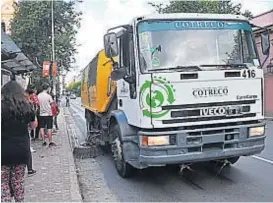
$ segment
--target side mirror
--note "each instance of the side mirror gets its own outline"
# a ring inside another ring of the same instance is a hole
[[[261,37],[261,43],[262,51],[263,55],[267,55],[269,54],[270,46],[270,42],[269,35],[268,33],[264,34],[262,32]]]
[[[108,33],[104,35],[104,44],[105,54],[107,58],[111,58],[117,56],[118,54],[118,46],[116,33],[112,32],[113,33]]]
[[[111,74],[111,79],[115,81],[119,81],[117,80],[123,79],[126,74],[126,69],[123,67],[112,71]]]

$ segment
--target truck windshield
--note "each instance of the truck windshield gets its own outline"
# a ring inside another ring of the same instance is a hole
[[[257,65],[257,54],[254,47],[255,47],[251,33],[251,27],[248,23],[239,21],[239,22],[206,21],[160,21],[154,22],[145,21],[138,24],[138,34],[140,54],[140,63],[141,69],[150,71],[155,70],[170,70],[176,67],[181,67],[182,71],[184,67],[193,66],[206,65],[202,68],[211,66],[217,68],[217,65],[242,64],[246,64],[250,66]],[[188,69],[183,70],[188,72]]]

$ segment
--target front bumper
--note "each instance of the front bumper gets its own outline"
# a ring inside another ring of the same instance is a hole
[[[238,156],[246,156],[258,154],[265,148],[265,136],[249,137],[248,132],[248,127],[254,127],[264,125],[260,123],[249,126],[242,126],[222,127],[211,129],[206,129],[187,131],[175,131],[167,132],[176,138],[176,144],[167,146],[147,147],[139,146],[139,144],[125,141],[123,144],[124,149],[125,161],[137,168],[145,168],[151,166],[157,166],[169,164],[177,164],[198,162],[221,159]],[[166,132],[142,132],[144,131],[138,133],[142,135],[161,134],[166,134]],[[232,135],[232,140],[225,140],[228,134]]]
[[[150,156],[144,155],[140,155],[139,160],[140,164],[147,167],[152,166],[171,164],[175,164],[190,163],[204,161],[214,160],[232,157],[239,156],[247,156],[257,154],[261,152],[264,148],[264,144],[260,144],[262,145],[257,145],[248,147],[244,147],[235,149],[219,150],[203,152],[194,153],[190,153],[178,154],[180,153],[169,155],[154,155]]]

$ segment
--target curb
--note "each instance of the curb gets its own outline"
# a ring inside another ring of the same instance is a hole
[[[63,106],[64,117],[66,130],[67,132],[70,144],[70,147],[72,151],[73,154],[75,148],[80,146],[75,132],[75,124],[68,109],[64,107]]]
[[[70,165],[70,171],[72,179],[71,182],[71,192],[72,192],[71,196],[73,200],[73,202],[83,202],[82,196],[80,190],[78,176],[77,169],[75,163],[76,162],[72,162],[74,163]],[[62,109],[62,114],[64,121],[65,121],[66,121],[65,116],[66,118],[66,113],[64,108],[60,108]],[[68,136],[70,147],[71,149],[71,140],[70,136]],[[64,123],[67,133],[67,126],[66,122],[65,122]],[[72,152],[71,155],[74,161],[73,153],[73,151],[71,151]]]
[[[79,129],[76,125],[69,110],[67,110],[69,109],[64,107],[65,121],[66,128],[70,143],[70,146],[73,154],[75,158],[83,159],[86,158],[93,158],[99,155],[100,153],[100,149],[97,148],[99,147],[90,146],[80,143],[77,137],[77,134],[81,133]]]

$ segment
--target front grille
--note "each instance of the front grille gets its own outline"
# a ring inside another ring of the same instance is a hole
[[[189,108],[198,108],[207,107],[222,106],[239,105],[244,105],[255,104],[256,102],[256,100],[243,100],[241,101],[234,101],[222,102],[204,103],[193,104],[175,105],[170,105],[162,106],[162,110],[173,110],[177,109],[181,110]]]
[[[220,120],[229,119],[244,118],[255,117],[257,113],[251,113],[251,104],[255,104],[257,100],[244,100],[240,101],[233,101],[221,102],[203,103],[193,104],[175,105],[163,106],[162,109],[165,110],[169,110],[171,119],[166,120],[162,120],[162,124],[173,124],[177,123],[196,122]]]
[[[242,118],[255,117],[256,115],[256,113],[247,113],[249,114],[245,114],[238,116],[231,116],[229,117],[225,116],[221,116],[205,117],[192,118],[180,119],[166,120],[162,120],[162,123],[165,124],[183,123],[187,122],[191,122],[206,121],[218,120],[231,119]]]
[[[232,122],[221,123],[207,124],[195,125],[185,126],[181,128],[184,130],[196,130],[201,129],[199,130],[203,131],[203,129],[212,128],[216,130],[219,128],[227,127],[226,128],[232,127],[237,128],[234,126],[243,125],[247,126],[251,125],[260,123],[260,122],[256,120],[251,120],[253,121],[248,121]]]
[[[225,137],[229,135],[234,137],[234,135],[239,135],[239,128],[230,128],[226,129],[221,129],[207,130],[203,130],[192,132],[188,132],[188,135],[191,136],[195,137],[198,136],[206,136],[218,134],[222,134],[226,136]]]
[[[178,111],[173,111],[171,112],[171,116],[172,118],[183,117],[197,116],[201,116],[200,113],[200,109],[196,109],[192,110],[188,110]],[[242,106],[242,113],[245,113],[250,112],[250,106]]]

